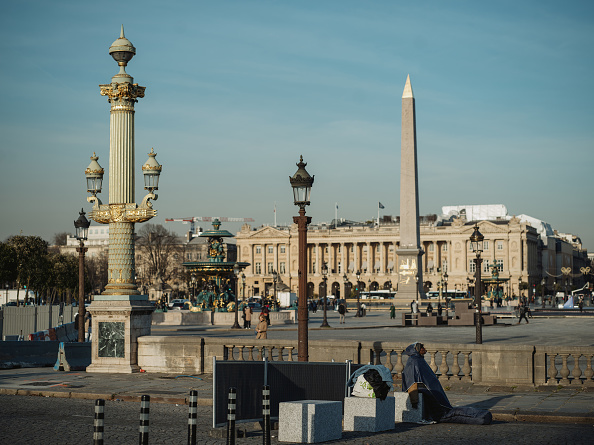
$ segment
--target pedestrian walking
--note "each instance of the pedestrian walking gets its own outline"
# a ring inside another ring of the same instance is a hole
[[[346,307],[345,307],[344,303],[341,302],[338,307],[338,311],[340,316],[340,324],[344,324],[345,322]]]
[[[264,315],[265,314],[260,314],[259,318],[259,322],[256,328],[256,332],[257,334],[256,338],[259,339],[267,339],[267,330],[268,324]]]
[[[247,329],[250,329],[251,327],[251,323],[252,313],[253,313],[252,309],[248,304],[245,309],[245,323],[244,327]]]
[[[438,302],[437,311],[438,316],[442,316],[443,308],[440,302]]]
[[[519,313],[520,315],[518,324],[520,324],[523,317],[528,325],[529,322],[526,316],[527,311],[526,310],[526,306],[522,303],[520,303],[519,309]]]
[[[390,307],[390,319],[395,319],[395,307],[393,303],[392,303]]]
[[[433,309],[433,305],[432,307],[431,303],[428,303],[428,305],[426,309],[426,313],[429,315],[432,315]]]

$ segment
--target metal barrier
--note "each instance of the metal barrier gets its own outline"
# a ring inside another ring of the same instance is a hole
[[[350,363],[270,362],[266,360],[258,362],[218,361],[215,357],[213,365],[213,428],[224,426],[227,420],[226,401],[228,387],[235,387],[237,396],[235,418],[236,422],[260,421],[263,417],[261,388],[268,384],[270,393],[270,418],[277,418],[281,402],[301,400],[318,400],[341,401],[346,397],[347,382],[352,372],[363,366]]]

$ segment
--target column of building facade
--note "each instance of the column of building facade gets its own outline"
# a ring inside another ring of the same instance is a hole
[[[372,253],[371,242],[367,241],[369,242],[366,242],[367,252],[367,259],[366,257],[367,263],[367,273],[373,273],[373,267],[372,262],[373,264]]]
[[[278,273],[279,272],[278,253],[279,245],[278,241],[274,243],[273,244],[273,270],[277,272]]]
[[[344,242],[340,242],[341,262],[341,271],[337,271],[338,274],[341,274],[341,272],[348,272],[348,265],[345,259],[345,252],[346,246]],[[340,275],[339,277],[339,282],[340,280]]]
[[[447,269],[449,275],[452,270],[452,244],[451,240],[448,240],[446,241],[447,245]]]

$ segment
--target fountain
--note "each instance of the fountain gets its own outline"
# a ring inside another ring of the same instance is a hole
[[[235,310],[236,296],[232,284],[235,280],[234,267],[238,266],[240,270],[246,268],[250,263],[225,261],[224,237],[234,237],[229,231],[220,229],[221,223],[219,219],[215,218],[212,224],[214,229],[203,232],[198,236],[208,238],[208,260],[201,262],[184,262],[183,265],[189,273],[194,274],[204,282],[203,289],[196,297],[196,301],[189,309],[194,312],[208,311],[219,312],[231,312]]]

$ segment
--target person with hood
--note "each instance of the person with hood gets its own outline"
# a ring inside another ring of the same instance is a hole
[[[476,424],[491,424],[492,416],[488,410],[477,409],[472,407],[453,407],[449,401],[438,378],[424,358],[427,351],[422,343],[416,342],[407,347],[403,354],[409,356],[402,374],[402,392],[409,392],[414,407],[418,401],[418,393],[423,394],[424,412],[423,416],[427,421],[432,422]]]

